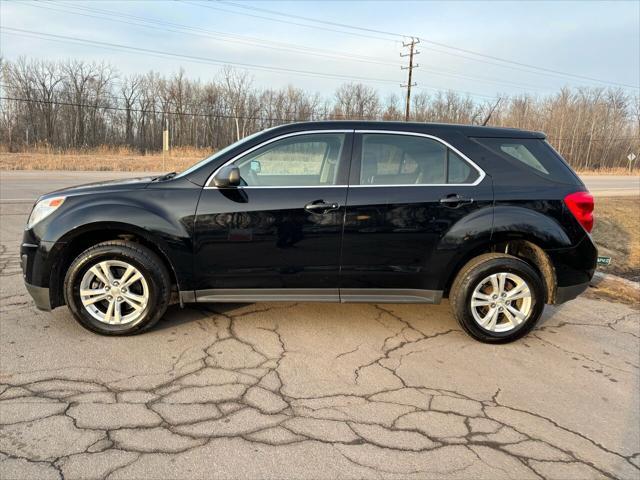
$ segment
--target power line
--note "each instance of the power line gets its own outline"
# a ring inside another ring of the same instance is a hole
[[[14,101],[24,103],[32,103],[86,108],[88,109],[116,111],[160,115],[168,115],[211,118],[240,119],[285,122],[291,122],[296,121],[297,116],[296,112],[283,112],[287,115],[294,114],[291,118],[260,116],[255,115],[253,116],[216,113],[200,113],[188,112],[168,111],[152,109],[129,108],[100,104],[91,104],[57,100],[46,100],[5,96],[0,96],[0,100]],[[335,119],[336,117],[352,119],[366,118],[336,113],[319,114],[313,110],[308,116],[309,118],[325,120],[330,119]]]
[[[257,116],[235,115],[213,114],[187,112],[165,111],[158,110],[138,109],[133,108],[129,109],[111,106],[96,105],[62,101],[52,101],[14,97],[0,96],[0,100],[23,102],[27,103],[54,104],[65,106],[80,107],[91,109],[119,111],[150,114],[172,116],[183,116],[213,118],[240,119],[287,122],[295,120],[290,118],[284,118]],[[600,141],[637,140],[638,136],[625,136],[623,137],[599,138],[583,138],[582,141]],[[340,114],[317,115],[314,113],[310,116],[317,119],[330,119],[334,117],[345,116]],[[549,136],[548,139],[556,141],[561,140],[573,140],[570,138],[560,138]],[[349,118],[355,119],[353,116]]]
[[[396,84],[395,80],[339,74],[293,69],[288,68],[236,62],[183,54],[174,53],[127,45],[103,42],[75,37],[46,33],[3,26],[2,33],[33,38],[40,38],[51,41],[97,46],[103,48],[129,51],[152,56],[177,58],[196,63],[236,66],[250,70],[259,70],[323,78],[361,81],[388,84]],[[494,98],[494,96],[451,89],[447,90],[475,97]],[[436,87],[424,87],[436,90],[442,90]]]
[[[342,59],[389,66],[390,62],[381,60],[375,57],[358,55],[353,55],[331,50],[313,48],[284,42],[277,42],[255,37],[236,35],[218,31],[208,30],[196,27],[132,15],[126,14],[104,9],[88,8],[79,5],[61,7],[57,5],[53,7],[48,5],[27,3],[28,6],[103,20],[158,30],[156,25],[164,26],[163,30],[188,35],[203,36],[220,41],[247,44],[261,48],[288,51],[300,54],[327,58]],[[188,31],[183,31],[167,28],[167,26]],[[123,20],[125,19],[139,20],[138,22]],[[139,22],[144,22],[152,25],[147,25]],[[82,13],[83,11],[92,13]]]
[[[177,0],[184,3],[188,3],[194,5],[204,8],[221,11],[234,14],[247,16],[286,24],[299,26],[327,31],[365,38],[380,40],[381,38],[376,36],[357,33],[317,26],[315,25],[310,25],[272,18],[254,14],[233,11],[208,4],[203,4],[186,0]],[[394,41],[387,39],[381,39],[388,41]]]
[[[216,108],[216,114],[208,113],[199,114],[191,113],[190,115],[216,116],[232,118],[250,118],[248,117],[238,117],[230,113],[228,106],[221,109],[217,106],[209,103],[201,103],[197,104],[189,103],[181,103],[182,106],[198,109]],[[48,102],[52,104],[57,103],[78,106],[83,106],[89,108],[106,108],[112,106],[101,104],[99,105],[95,103],[89,104],[82,104],[70,102],[66,100],[59,100],[55,99]],[[100,97],[93,99],[97,102],[109,99],[118,103],[122,101],[129,101],[124,96],[120,97],[110,93],[102,92]],[[175,104],[176,100],[172,98],[166,99],[155,97],[149,101],[154,105],[158,103],[164,103],[167,105]],[[121,111],[162,112],[162,110],[148,109],[136,109],[132,106],[128,107],[119,107]],[[13,98],[18,101],[30,101],[42,103],[46,103],[48,101],[35,99]],[[296,118],[298,111],[284,111],[282,114]],[[57,90],[54,92],[62,95],[72,93],[65,90]],[[0,83],[0,87],[7,89],[13,88],[6,84]],[[124,85],[116,79],[111,79],[111,82]],[[341,114],[330,114],[334,117],[345,117]],[[259,107],[262,112],[267,111],[266,107]],[[266,117],[270,120],[282,120],[277,118]],[[180,115],[180,112],[169,112],[176,115]],[[311,115],[315,115],[314,111]]]
[[[214,113],[202,113],[186,112],[166,111],[151,109],[128,108],[106,105],[85,104],[73,102],[53,100],[54,101],[2,96],[0,96],[0,100],[13,101],[27,103],[32,103],[78,107],[90,109],[118,111],[127,112],[160,115],[168,115],[211,118],[241,119],[256,120],[264,120],[289,122],[294,119],[257,116],[233,115]]]
[[[267,9],[251,6],[244,5],[230,1],[220,0],[218,2],[239,8],[255,11],[258,11],[271,14],[281,16],[319,23],[343,28],[354,29],[370,33],[375,33],[395,37],[406,38],[407,35],[394,32],[390,32],[377,29],[355,26],[347,24],[329,21],[297,15],[289,14]]]
[[[202,36],[220,41],[246,44],[263,48],[294,52],[299,54],[341,60],[346,60],[387,66],[400,65],[393,62],[383,61],[374,57],[348,54],[331,50],[317,49],[281,42],[275,42],[259,38],[235,35],[214,31],[148,18],[125,14],[105,9],[93,9],[81,6],[73,7],[82,11],[98,13],[98,15],[60,8],[29,3],[28,6],[46,9],[57,12],[66,13],[131,25],[158,30],[157,25],[164,26],[163,30],[186,35]],[[502,80],[444,71],[430,68],[430,73],[434,75],[454,78],[469,79],[485,83],[530,89],[543,90],[537,85],[518,83]],[[120,18],[139,20],[151,24],[149,25],[133,21],[128,21]],[[168,26],[186,30],[186,32],[165,27]]]
[[[180,54],[121,44],[91,40],[82,38],[47,33],[9,27],[3,27],[2,32],[14,34],[21,36],[30,36],[60,41],[92,45],[105,48],[127,50],[158,56],[179,58],[200,63],[223,65],[233,65],[248,69],[262,70],[324,78],[335,78],[340,79],[368,81],[378,83],[397,83],[392,79],[385,79],[365,77],[354,75],[349,75],[312,71],[294,69],[282,67],[268,66],[249,63],[236,62],[184,54]]]
[[[638,89],[640,86],[605,80],[597,78],[558,70],[517,61],[458,47],[444,43],[431,40],[420,36],[415,36],[423,42],[456,51],[512,65],[523,67],[557,75],[617,86]],[[257,11],[290,18],[301,19],[312,22],[320,23],[324,25],[330,25],[369,33],[373,33],[400,38],[405,38],[409,35],[404,34],[340,23],[300,16],[252,6],[238,4],[233,2],[223,1],[223,3],[230,5],[234,7],[252,11]],[[218,8],[193,2],[188,2],[202,7],[213,8]],[[282,20],[265,17],[259,17],[269,20],[283,22]],[[302,25],[311,28],[325,29],[323,27],[308,25]],[[373,37],[378,39],[389,40],[381,37]],[[240,12],[231,12],[233,13],[244,14]],[[442,53],[449,54],[443,51]]]

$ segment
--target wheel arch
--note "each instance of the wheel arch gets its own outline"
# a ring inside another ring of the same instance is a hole
[[[63,285],[65,276],[68,268],[77,256],[88,248],[102,242],[112,240],[128,240],[144,246],[155,253],[160,258],[170,274],[172,283],[180,290],[181,280],[173,264],[168,247],[162,239],[144,229],[137,226],[123,222],[110,222],[96,222],[85,225],[80,229],[75,229],[64,236],[59,240],[65,245],[51,272],[51,276],[49,284],[51,289],[50,295],[53,308],[64,304]]]
[[[452,285],[459,272],[469,261],[478,256],[487,253],[506,253],[527,262],[540,276],[544,284],[545,294],[545,303],[554,303],[557,289],[557,277],[555,267],[549,256],[539,244],[539,240],[534,237],[525,238],[524,236],[515,234],[498,240],[494,239],[476,246],[452,262],[450,266],[446,271],[450,272],[444,284],[444,296],[448,297]]]

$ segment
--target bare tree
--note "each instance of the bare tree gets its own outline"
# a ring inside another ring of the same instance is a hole
[[[142,83],[142,79],[140,76],[124,77],[120,90],[124,102],[125,114],[125,143],[131,147],[134,143],[134,134],[133,130],[134,126],[133,109],[141,94],[140,87]]]
[[[378,117],[380,112],[380,102],[377,92],[372,88],[360,83],[350,83],[340,86],[335,94],[336,102],[333,115],[338,118],[351,119],[374,119]]]
[[[224,68],[220,78],[208,81],[190,80],[183,69],[168,77],[153,72],[117,80],[118,72],[110,65],[70,60],[60,63],[20,59],[16,61],[0,60],[3,93],[8,99],[0,101],[0,139],[3,147],[11,151],[45,144],[53,148],[81,148],[97,146],[127,145],[143,152],[162,148],[162,132],[165,122],[169,123],[172,145],[204,147],[218,149],[255,131],[289,122],[325,119],[365,119],[404,120],[403,107],[398,93],[389,95],[382,100],[374,88],[359,83],[349,83],[339,86],[332,97],[309,93],[293,85],[277,89],[257,89],[247,72]],[[420,90],[412,96],[412,121],[481,124],[488,118],[489,125],[546,131],[549,140],[572,165],[579,168],[599,168],[628,166],[627,155],[640,150],[640,97],[618,89],[589,88],[563,89],[554,94],[538,97],[527,95],[499,95],[500,101],[491,100],[478,102],[450,91],[441,91],[430,94]]]

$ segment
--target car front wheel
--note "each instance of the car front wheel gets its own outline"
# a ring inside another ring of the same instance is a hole
[[[452,285],[449,298],[454,315],[464,330],[477,340],[489,343],[504,343],[518,339],[530,331],[540,318],[544,307],[544,286],[539,274],[525,261],[506,254],[493,253],[479,256],[469,262],[461,269]]]
[[[159,320],[166,310],[169,301],[171,284],[169,274],[163,263],[155,253],[140,244],[127,241],[111,241],[98,244],[84,251],[73,261],[66,274],[64,291],[67,305],[78,322],[84,327],[94,332],[105,335],[126,335],[138,333],[149,328]]]

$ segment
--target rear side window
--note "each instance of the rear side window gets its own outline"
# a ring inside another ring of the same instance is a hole
[[[473,139],[505,160],[521,167],[523,166],[536,174],[555,181],[566,183],[576,183],[577,177],[560,156],[544,139],[506,138],[475,138]]]
[[[396,134],[362,134],[362,154],[360,174],[360,185],[405,185],[412,184],[423,185],[446,184],[473,184],[480,175],[478,171],[447,146],[431,138],[417,136]]]

